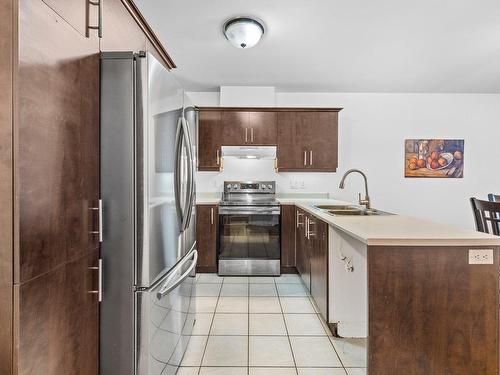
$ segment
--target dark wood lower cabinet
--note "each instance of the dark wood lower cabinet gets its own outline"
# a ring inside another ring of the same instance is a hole
[[[499,247],[494,247],[494,264],[470,265],[468,261],[469,247],[397,247],[368,246],[369,321],[368,370],[370,375],[402,374],[429,375],[453,374],[458,375],[499,375],[498,323],[499,317]]]
[[[98,266],[98,250],[91,254],[68,263],[25,283],[15,286],[14,291],[16,314],[16,326],[15,343],[18,347],[16,359],[17,374],[33,374],[98,375],[99,331],[99,310],[98,295],[89,292],[98,290],[98,271],[92,268]]]
[[[307,288],[310,290],[310,280],[311,282],[310,273],[310,251],[308,241],[306,235],[306,222],[308,215],[304,210],[297,208],[296,217],[297,222],[296,227],[296,264],[298,272]]]
[[[294,205],[282,205],[281,208],[281,273],[296,273],[296,249],[295,245],[296,227],[296,210]]]
[[[217,253],[218,217],[218,205],[197,205],[196,220],[197,241],[198,259],[198,263],[196,268],[197,272],[206,272],[213,273],[217,272]]]
[[[311,245],[310,260],[310,274],[311,284],[310,291],[319,311],[326,321],[328,318],[328,224],[314,217],[310,217],[310,241]]]

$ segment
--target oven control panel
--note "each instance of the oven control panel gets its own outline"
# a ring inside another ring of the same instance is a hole
[[[275,181],[224,181],[224,193],[235,193],[239,192],[244,193],[275,193],[275,189],[276,185]]]

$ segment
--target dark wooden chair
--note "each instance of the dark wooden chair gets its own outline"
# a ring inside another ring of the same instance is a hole
[[[477,230],[482,232],[496,235],[500,235],[500,202],[495,202],[489,201],[479,200],[475,198],[470,199],[474,215],[475,222]]]

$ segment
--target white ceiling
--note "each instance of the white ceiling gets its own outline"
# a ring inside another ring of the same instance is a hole
[[[278,91],[390,92],[500,93],[500,0],[218,0],[134,0],[155,31],[178,66],[175,74],[187,90],[214,91],[221,85],[254,85],[275,86]],[[221,25],[227,18],[237,15],[253,15],[264,21],[267,29],[264,39],[256,47],[246,50],[235,49],[225,40],[221,31]]]

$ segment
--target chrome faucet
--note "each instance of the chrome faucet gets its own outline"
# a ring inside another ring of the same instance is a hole
[[[361,197],[361,193],[359,193],[359,205],[363,205],[367,208],[365,209],[370,209],[370,200],[368,192],[368,187],[367,178],[365,174],[360,170],[356,169],[351,169],[347,171],[346,171],[341,180],[339,186],[340,189],[344,189],[345,184],[345,180],[348,175],[354,172],[361,174],[363,176],[365,185],[365,197],[363,200]]]

